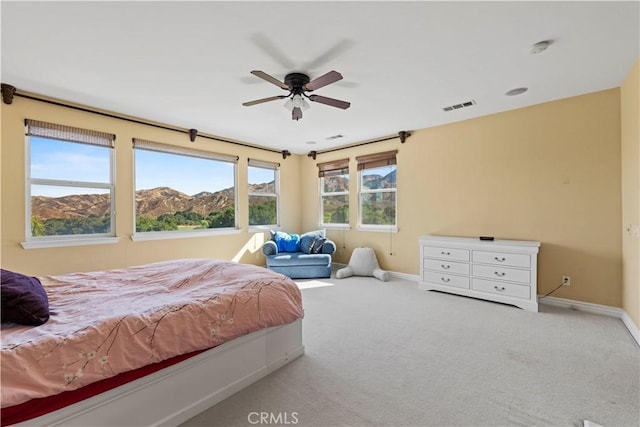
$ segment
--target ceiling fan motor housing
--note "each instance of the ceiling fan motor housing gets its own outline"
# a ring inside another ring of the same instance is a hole
[[[291,73],[286,75],[284,81],[287,86],[295,93],[301,93],[303,90],[303,86],[310,82],[310,79],[308,75],[301,73]]]

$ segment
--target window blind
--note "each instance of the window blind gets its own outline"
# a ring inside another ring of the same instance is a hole
[[[280,164],[252,159],[248,159],[248,165],[250,166],[263,168],[268,169],[276,170],[279,168]]]
[[[346,159],[336,160],[317,164],[319,171],[318,175],[320,178],[325,177],[349,174],[349,160],[347,157]]]
[[[399,150],[394,150],[390,151],[384,152],[368,155],[356,157],[358,171],[397,164],[396,161],[396,155]]]
[[[69,126],[45,122],[29,119],[25,119],[26,131],[26,135],[42,137],[59,140],[113,148],[116,135],[103,132],[78,128]]]
[[[227,162],[236,163],[240,157],[209,152],[171,145],[133,138],[133,148],[159,152],[164,153],[175,154]]]

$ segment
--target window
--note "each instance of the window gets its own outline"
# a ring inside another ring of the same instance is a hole
[[[22,246],[31,247],[28,242],[59,241],[68,241],[71,235],[77,240],[101,237],[114,236],[114,209],[113,160],[115,135],[27,119],[26,123],[26,155],[27,159],[26,194],[26,236],[28,243]]]
[[[396,156],[397,150],[365,156],[357,157],[359,182],[359,226],[365,228],[389,230],[389,226],[396,227],[397,222],[396,205]]]
[[[249,226],[277,226],[279,223],[279,164],[264,162],[248,159],[248,188],[249,210]]]
[[[133,140],[135,160],[135,211],[136,233],[161,232],[195,232],[210,229],[236,228],[236,171],[237,157],[217,154],[147,141],[138,139]]]
[[[318,164],[320,185],[320,221],[322,226],[347,226],[349,222],[349,158],[335,161],[322,163]]]

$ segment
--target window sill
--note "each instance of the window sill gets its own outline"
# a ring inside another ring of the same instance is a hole
[[[259,226],[249,226],[248,231],[250,233],[267,232],[273,230],[281,230],[281,226],[279,225],[261,225]]]
[[[348,224],[319,224],[318,227],[322,229],[333,230],[350,230],[351,226]]]
[[[390,233],[388,232],[397,233],[399,228],[395,225],[358,225],[357,228],[358,231],[373,232],[385,232]]]
[[[136,233],[130,237],[132,241],[149,241],[154,240],[177,239],[185,239],[199,237],[206,237],[224,235],[239,234],[241,230],[236,228],[226,228],[222,229],[210,229],[198,231],[170,231],[144,232]]]
[[[72,238],[58,239],[50,239],[36,240],[21,242],[21,246],[25,249],[38,249],[42,248],[65,247],[107,244],[117,243],[121,238],[109,236],[107,237]]]

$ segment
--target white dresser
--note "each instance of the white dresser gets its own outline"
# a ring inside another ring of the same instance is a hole
[[[483,241],[478,238],[427,235],[419,238],[420,250],[421,273],[420,290],[435,290],[514,305],[529,311],[538,311],[537,294],[537,256],[540,243],[532,241],[502,240]]]

